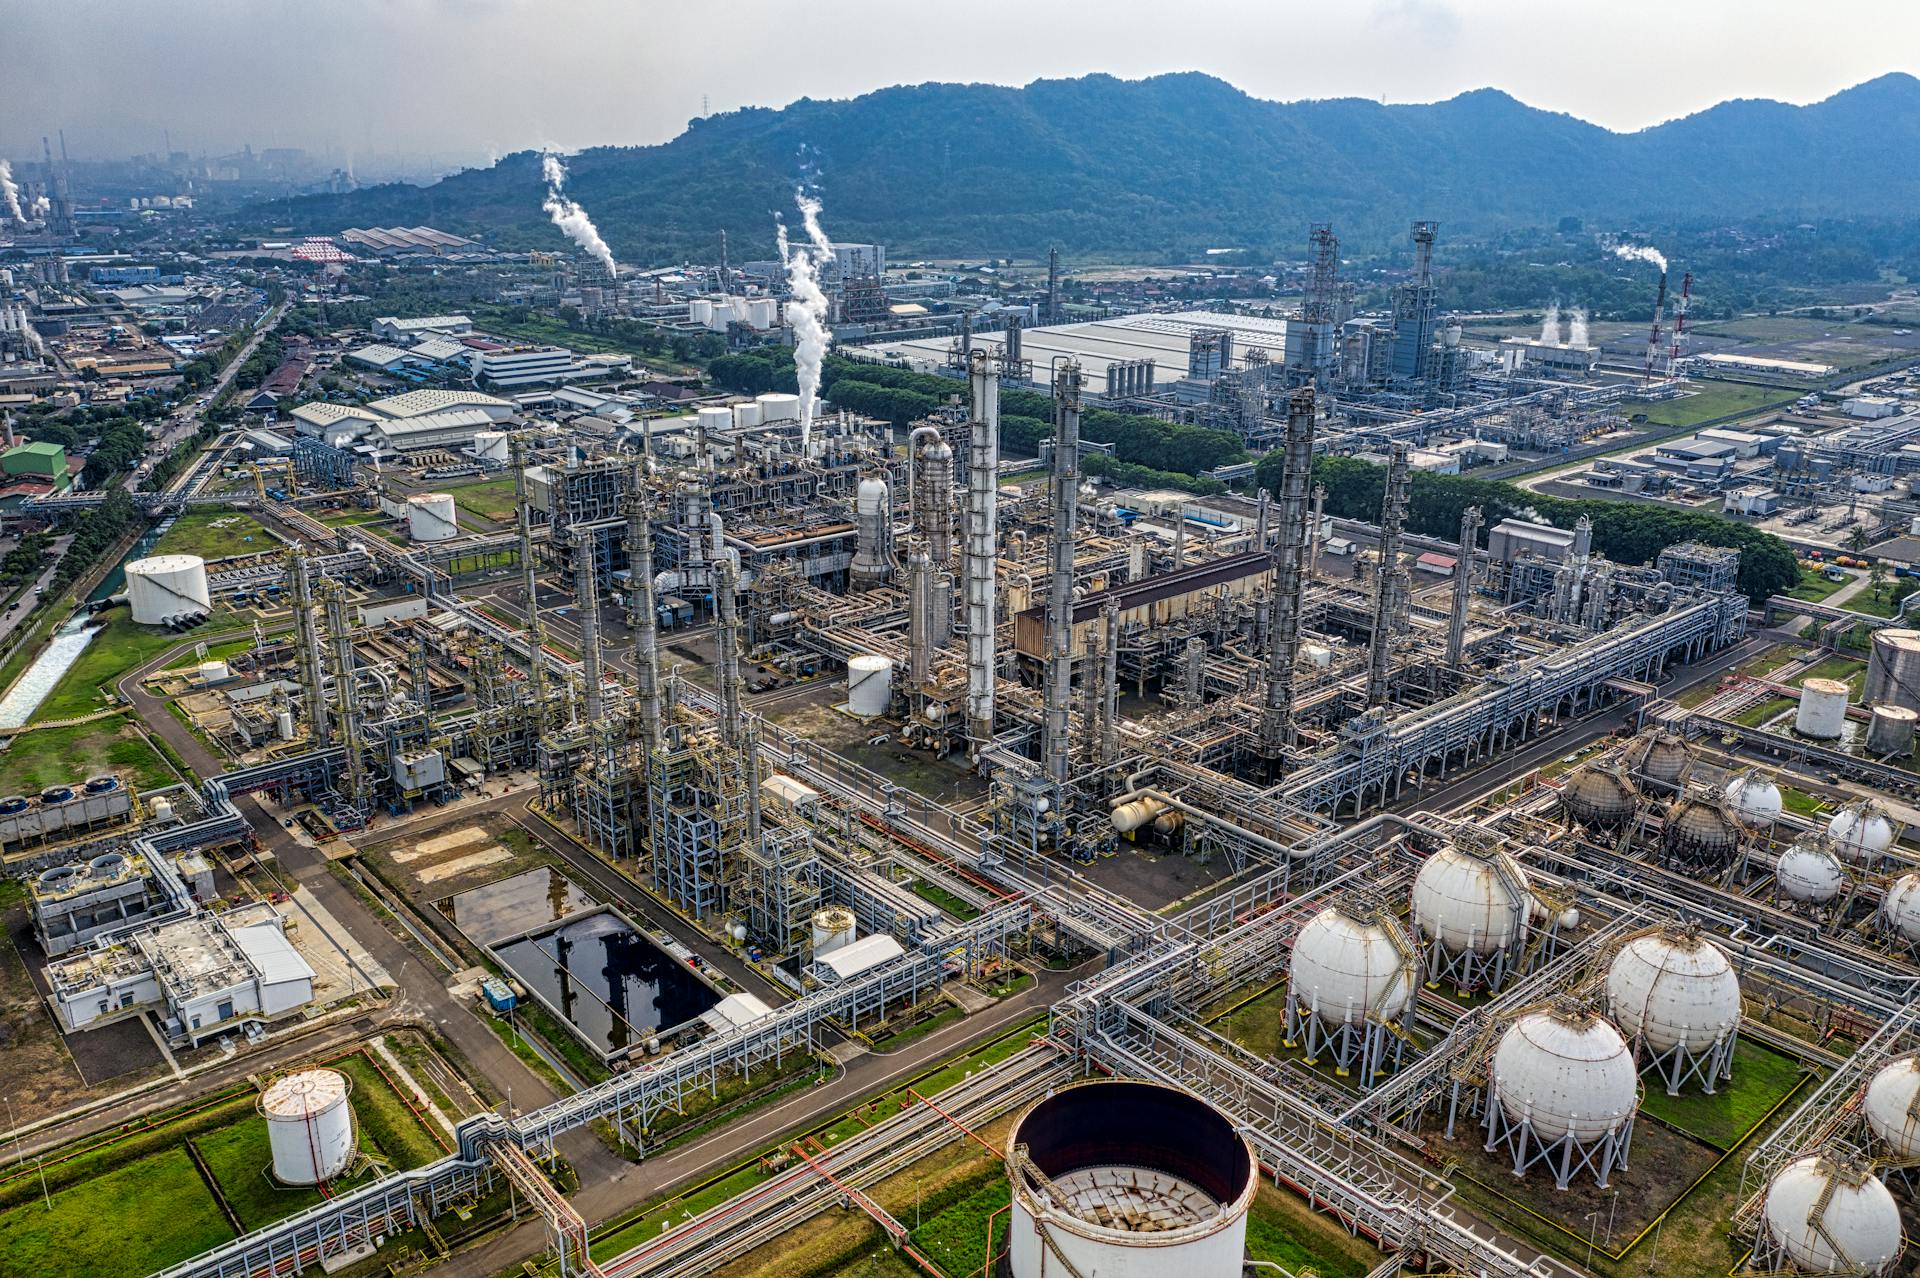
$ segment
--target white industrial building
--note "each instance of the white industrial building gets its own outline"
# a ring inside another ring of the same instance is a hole
[[[384,452],[406,453],[437,449],[465,448],[477,434],[490,428],[496,420],[480,408],[465,408],[425,414],[419,416],[381,420],[373,425],[365,438]]]
[[[473,373],[475,380],[493,386],[508,389],[522,386],[554,384],[602,374],[602,370],[585,368],[576,362],[572,351],[564,347],[528,345],[496,350],[479,350],[473,357]]]
[[[432,413],[464,409],[479,409],[484,411],[493,422],[505,421],[513,416],[515,407],[511,401],[477,391],[427,388],[415,390],[373,401],[367,405],[368,410],[380,417],[393,419],[416,417]]]
[[[365,406],[311,403],[292,409],[296,434],[317,438],[332,447],[368,446],[382,453],[407,453],[438,449],[466,448],[476,435],[514,417],[518,406],[509,400],[471,390],[421,389],[377,400]]]
[[[433,335],[460,336],[473,332],[473,321],[465,315],[439,315],[413,318],[381,317],[373,321],[372,330],[377,337],[409,346],[418,339]]]

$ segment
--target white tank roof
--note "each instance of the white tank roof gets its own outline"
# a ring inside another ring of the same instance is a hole
[[[1628,1036],[1639,1036],[1658,1053],[1682,1044],[1690,1051],[1701,1052],[1738,1028],[1741,1011],[1739,982],[1725,951],[1704,936],[1663,929],[1631,939],[1616,955],[1606,977],[1608,1012]]]
[[[1882,1273],[1900,1253],[1902,1241],[1900,1212],[1888,1188],[1865,1169],[1845,1167],[1817,1154],[1797,1160],[1779,1169],[1767,1189],[1762,1215],[1770,1235],[1796,1266],[1813,1273]]]
[[[1891,821],[1881,804],[1868,800],[1848,804],[1833,816],[1828,825],[1828,832],[1840,854],[1850,860],[1866,860],[1885,852],[1894,842],[1895,832]]]
[[[316,1068],[287,1075],[271,1083],[261,1096],[259,1106],[262,1113],[272,1119],[306,1118],[325,1111],[346,1098],[348,1091],[347,1079],[334,1069]]]
[[[1414,997],[1418,976],[1411,944],[1391,920],[1362,918],[1337,905],[1327,907],[1302,927],[1294,943],[1289,970],[1289,989],[1300,1005],[1315,1012],[1322,1021],[1334,1024],[1361,1022],[1370,1016],[1389,1020],[1405,1010]]]
[[[1620,1031],[1596,1013],[1545,1009],[1522,1015],[1503,1034],[1492,1057],[1491,1075],[1501,1107],[1511,1121],[1529,1121],[1538,1136],[1549,1143],[1569,1134],[1582,1141],[1597,1139],[1632,1117],[1639,1099],[1638,1071]]]
[[[1779,787],[1770,780],[1752,772],[1733,779],[1726,787],[1726,800],[1736,816],[1749,825],[1766,825],[1776,821],[1783,809],[1783,799]]]
[[[1524,938],[1531,897],[1523,870],[1503,849],[1471,850],[1448,844],[1422,864],[1411,890],[1411,915],[1420,934],[1454,952],[1494,953]]]

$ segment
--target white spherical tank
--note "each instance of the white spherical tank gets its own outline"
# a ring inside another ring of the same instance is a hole
[[[728,430],[733,426],[733,414],[730,408],[719,406],[704,406],[696,409],[696,419],[698,427],[710,433]]]
[[[1850,694],[1849,685],[1843,681],[1824,678],[1809,678],[1802,681],[1800,698],[1793,727],[1801,735],[1820,740],[1838,739],[1843,733]]]
[[[1369,1018],[1391,1020],[1411,1004],[1418,980],[1417,964],[1409,941],[1393,922],[1384,918],[1366,919],[1340,906],[1328,906],[1301,928],[1293,947],[1289,969],[1289,992],[1301,1007],[1329,1025],[1357,1024]]]
[[[1639,1096],[1638,1072],[1627,1044],[1613,1024],[1596,1013],[1549,1008],[1521,1015],[1502,1035],[1492,1057],[1490,1076],[1504,1114],[1514,1122],[1528,1121],[1538,1137],[1549,1143],[1569,1135],[1581,1141],[1596,1140],[1635,1114]]]
[[[1850,861],[1869,861],[1884,853],[1892,846],[1895,836],[1893,824],[1884,807],[1874,800],[1860,800],[1845,806],[1830,819],[1827,832],[1839,854]]]
[[[193,613],[205,614],[211,611],[211,598],[204,559],[183,553],[149,557],[128,563],[125,569],[127,592],[133,621],[139,624],[163,624],[175,617]]]
[[[1523,870],[1504,849],[1467,849],[1448,844],[1426,860],[1416,876],[1411,891],[1411,911],[1414,924],[1423,938],[1436,941],[1454,953],[1470,950],[1489,955],[1524,939],[1532,900]]]
[[[856,919],[851,909],[835,906],[819,909],[811,917],[812,947],[816,958],[840,948],[856,939]]]
[[[733,424],[736,428],[758,427],[761,423],[761,407],[757,401],[744,401],[731,405]]]
[[[1247,1215],[1258,1188],[1258,1165],[1250,1143],[1221,1112],[1191,1093],[1146,1082],[1090,1082],[1056,1091],[1021,1114],[1008,1138],[1005,1164],[1012,1190],[1009,1267],[1012,1278],[1050,1278],[1069,1273],[1114,1278],[1241,1278],[1245,1256]]]
[[[1920,873],[1908,873],[1899,877],[1884,895],[1879,915],[1882,925],[1909,943],[1920,943]]]
[[[444,541],[459,535],[455,499],[450,493],[416,493],[407,498],[408,531],[412,540],[426,542]]]
[[[1749,772],[1735,778],[1726,785],[1725,794],[1729,807],[1738,818],[1749,826],[1766,826],[1776,821],[1783,809],[1782,793],[1776,783],[1758,774]]]
[[[891,698],[891,679],[894,667],[890,658],[876,654],[858,654],[848,661],[848,704],[850,712],[860,717],[876,717],[885,713]]]
[[[1865,1167],[1844,1165],[1820,1154],[1793,1161],[1776,1172],[1766,1191],[1762,1215],[1769,1235],[1796,1267],[1817,1274],[1879,1274],[1886,1270],[1902,1249],[1900,1212],[1888,1188]]]
[[[771,423],[783,421],[797,421],[800,415],[800,400],[797,394],[778,392],[767,392],[756,397],[756,401],[761,407],[761,419],[763,423]]]
[[[1867,752],[1874,755],[1907,754],[1913,750],[1916,727],[1920,725],[1920,712],[1899,705],[1882,705],[1873,708],[1866,738]]]
[[[1875,1073],[1866,1090],[1863,1107],[1870,1129],[1901,1160],[1914,1160],[1920,1156],[1920,1105],[1920,1059],[1911,1054],[1891,1060]]]
[[[1823,905],[1838,896],[1845,884],[1845,872],[1839,858],[1826,847],[1807,842],[1796,842],[1781,854],[1776,865],[1775,878],[1780,890],[1789,900]]]
[[[347,1077],[334,1069],[318,1068],[291,1073],[269,1084],[259,1100],[259,1110],[267,1122],[274,1178],[287,1185],[312,1185],[334,1178],[347,1169],[357,1148]]]
[[[1690,1051],[1703,1051],[1737,1028],[1741,1012],[1739,980],[1725,951],[1699,933],[1667,928],[1631,939],[1614,957],[1605,980],[1608,1012],[1626,1035],[1640,1037],[1657,1053],[1683,1045]]]

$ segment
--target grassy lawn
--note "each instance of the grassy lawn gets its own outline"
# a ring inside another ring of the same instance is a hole
[[[51,785],[76,783],[103,772],[115,772],[139,789],[171,784],[178,779],[145,738],[122,716],[63,727],[23,731],[0,754],[0,794],[29,794]]]
[[[107,705],[99,692],[100,685],[112,683],[174,645],[199,639],[213,642],[216,637],[231,637],[231,633],[217,630],[218,620],[191,634],[179,634],[163,628],[134,625],[127,611],[115,608],[105,629],[94,638],[32,716],[34,722],[67,718],[88,714]]]
[[[1896,608],[1893,598],[1893,583],[1890,579],[1882,585],[1878,594],[1869,588],[1853,595],[1839,605],[1845,610],[1879,618],[1889,618],[1895,616]]]
[[[916,879],[909,887],[912,892],[962,921],[969,921],[977,917],[981,911],[939,885]]]
[[[454,496],[457,507],[472,515],[495,521],[513,520],[516,516],[514,479],[508,477],[485,480],[461,485],[449,485],[443,490]]]
[[[1769,697],[1735,714],[1731,721],[1742,726],[1758,727],[1782,712],[1793,708],[1796,704],[1793,699],[1785,697]]]
[[[278,549],[282,543],[270,535],[251,514],[221,509],[188,510],[154,545],[152,554],[189,554],[211,559],[255,554]]]
[[[420,1117],[416,1116],[364,1054],[356,1054],[331,1063],[331,1067],[349,1075],[353,1085],[353,1105],[364,1149],[368,1139],[399,1169],[410,1169],[435,1160],[446,1152]]]
[[[1631,417],[1644,411],[1648,424],[1680,428],[1732,414],[1754,414],[1791,402],[1798,397],[1800,392],[1729,383],[1703,382],[1699,393],[1671,400],[1654,402],[1631,400],[1622,401],[1619,411]]]
[[[174,1147],[57,1191],[50,1211],[38,1196],[0,1214],[0,1271],[12,1274],[83,1274],[91,1278],[134,1278],[164,1268],[233,1238],[234,1234],[186,1150]]]
[[[271,1153],[265,1118],[250,1116],[230,1127],[194,1138],[194,1143],[232,1210],[249,1231],[322,1201],[318,1192],[310,1187],[281,1186],[271,1178]]]
[[[1858,696],[1863,691],[1867,668],[1867,663],[1859,660],[1838,656],[1825,659],[1810,668],[1803,678],[1818,678],[1838,680],[1848,683],[1854,696]]]
[[[1813,571],[1802,565],[1799,570],[1799,580],[1795,587],[1786,593],[1788,597],[1809,602],[1820,602],[1849,584],[1848,580],[1834,581],[1828,579],[1819,572]]]
[[[1717,1093],[1709,1096],[1690,1087],[1679,1096],[1669,1096],[1657,1080],[1648,1077],[1643,1111],[1684,1131],[1723,1152],[1734,1148],[1798,1084],[1803,1072],[1794,1060],[1750,1041],[1742,1040],[1736,1046],[1731,1082],[1723,1084]]]

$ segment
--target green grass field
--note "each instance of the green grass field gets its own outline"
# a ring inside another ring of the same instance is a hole
[[[1736,413],[1753,414],[1788,403],[1798,397],[1797,392],[1737,384],[1706,382],[1699,393],[1676,399],[1656,402],[1628,400],[1622,402],[1619,410],[1631,417],[1644,411],[1648,423],[1679,428]]]
[[[152,554],[190,554],[212,559],[255,554],[278,549],[281,545],[251,514],[221,509],[188,510],[154,545]]]
[[[72,784],[103,772],[115,772],[139,789],[170,784],[177,779],[165,761],[123,716],[62,727],[20,732],[0,754],[0,794],[30,793],[55,784]]]
[[[443,490],[454,496],[458,508],[472,515],[498,522],[514,520],[515,516],[515,481],[510,477],[486,480],[462,485],[449,485]]]
[[[255,1119],[194,1138],[194,1143],[230,1207],[249,1231],[322,1201],[317,1189],[280,1186],[270,1177],[271,1153],[265,1120]]]
[[[1723,1152],[1734,1148],[1798,1083],[1803,1073],[1798,1063],[1770,1049],[1743,1039],[1735,1047],[1732,1081],[1722,1083],[1718,1092],[1709,1096],[1691,1085],[1678,1096],[1669,1096],[1656,1079],[1648,1077],[1642,1111],[1672,1125]]]
[[[104,631],[96,636],[31,717],[33,722],[63,719],[90,713],[107,705],[99,690],[102,684],[111,684],[174,645],[200,640],[211,643],[232,637],[231,631],[216,631],[217,621],[187,636],[161,628],[135,625],[126,610],[114,609]]]
[[[0,1272],[19,1275],[85,1274],[90,1278],[136,1278],[188,1258],[235,1236],[186,1150],[174,1147],[55,1192],[50,1210],[38,1196],[0,1214]]]
[[[1811,602],[1821,602],[1849,584],[1848,580],[1832,581],[1802,565],[1800,569],[1799,580],[1795,587],[1786,593],[1791,598]]]

